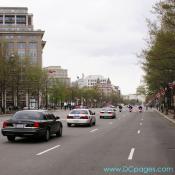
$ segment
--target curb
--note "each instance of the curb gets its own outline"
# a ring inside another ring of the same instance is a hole
[[[164,114],[155,109],[156,112],[158,113],[171,122],[175,124],[175,120],[171,119]]]

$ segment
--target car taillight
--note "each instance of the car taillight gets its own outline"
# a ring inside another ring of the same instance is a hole
[[[34,122],[34,125],[33,126],[37,128],[39,127],[39,122]]]
[[[88,116],[82,116],[81,119],[88,119]]]
[[[112,112],[107,112],[110,114],[112,114]]]
[[[4,121],[3,124],[3,128],[6,128],[8,126],[8,122],[6,121]]]

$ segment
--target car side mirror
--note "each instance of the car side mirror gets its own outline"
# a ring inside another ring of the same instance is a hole
[[[56,120],[60,119],[60,117],[58,116],[56,116]]]

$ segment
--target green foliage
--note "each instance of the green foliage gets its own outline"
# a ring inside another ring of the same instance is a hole
[[[149,35],[150,35],[147,49],[143,50],[142,53],[143,60],[142,65],[143,70],[145,71],[145,75],[144,77],[146,84],[148,88],[148,94],[152,94],[157,91],[162,87],[165,87],[169,82],[173,82],[175,79],[175,29],[174,31],[175,23],[175,2],[171,0],[167,0],[162,2],[157,3],[155,7],[154,8],[156,14],[158,14],[158,19],[157,24],[155,24],[149,25]],[[151,27],[153,26],[160,26],[158,27]]]
[[[136,93],[140,95],[146,95],[146,87],[143,85],[141,85],[137,87]]]

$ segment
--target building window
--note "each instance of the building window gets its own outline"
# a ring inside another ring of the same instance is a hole
[[[8,49],[14,49],[14,43],[13,42],[9,42],[8,45]]]
[[[13,39],[15,37],[12,35],[9,35],[5,36],[5,39],[10,40],[8,39]]]
[[[26,47],[26,43],[20,42],[22,43],[18,43],[18,47],[17,45],[18,49],[25,49]]]
[[[15,24],[15,16],[13,15],[6,15],[5,18],[5,24]]]
[[[18,42],[20,43],[17,43],[18,55],[21,59],[22,58],[26,56],[25,50],[26,48],[26,43],[22,42]]]
[[[29,43],[29,49],[37,49],[37,43],[36,42],[33,42]]]
[[[24,49],[20,49],[19,51],[18,49],[18,55],[20,58],[24,58],[25,56],[25,50]]]
[[[19,16],[20,15],[16,16],[16,23],[19,24],[26,24],[26,16],[21,15]]]
[[[37,50],[30,50],[29,53],[30,58],[31,57],[35,57],[36,59],[37,55]]]
[[[20,35],[16,37],[18,38],[16,39],[23,40],[25,39],[25,36]]]
[[[31,61],[31,64],[36,64],[37,62],[37,43],[35,42],[30,42],[29,45],[29,57]]]
[[[3,17],[4,16],[0,15],[0,24],[3,24]]]
[[[32,21],[31,16],[28,16],[28,25],[32,25]]]
[[[13,54],[14,56],[14,43],[12,42],[8,42],[7,45],[6,55],[9,59]]]

